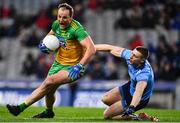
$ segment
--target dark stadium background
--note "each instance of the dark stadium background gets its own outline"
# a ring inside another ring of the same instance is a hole
[[[66,2],[72,5],[75,10],[74,18],[83,24],[93,39],[94,43],[107,43],[120,46],[131,49],[139,45],[145,45],[150,51],[150,55],[149,60],[154,70],[156,83],[155,84],[154,94],[151,99],[149,107],[176,109],[180,109],[180,54],[180,1],[176,0],[93,0],[26,0],[0,0],[0,105],[4,105],[8,103],[17,104],[23,101],[26,96],[29,95],[32,90],[38,86],[46,75],[49,68],[53,60],[53,55],[45,55],[40,52],[37,47],[39,43],[51,28],[51,22],[56,19],[57,7],[59,3]],[[58,91],[56,96],[58,97],[55,105],[58,106],[95,107],[105,107],[100,100],[104,92],[127,81],[128,79],[126,67],[122,59],[116,58],[106,53],[98,53],[87,66],[86,76],[74,84],[62,86]],[[43,99],[34,105],[39,106],[44,105]]]

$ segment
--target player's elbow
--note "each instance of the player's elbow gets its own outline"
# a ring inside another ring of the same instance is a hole
[[[90,50],[92,55],[95,55],[96,51],[96,49],[94,45],[92,46],[91,46]]]
[[[95,55],[96,51],[95,47],[92,52],[92,55]]]
[[[88,54],[89,54],[90,57],[94,56],[96,52],[96,49],[94,47],[90,47],[89,50]]]

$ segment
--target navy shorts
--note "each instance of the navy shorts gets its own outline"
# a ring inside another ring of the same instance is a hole
[[[130,93],[130,82],[126,82],[128,83],[123,84],[125,85],[119,86],[119,92],[122,98],[121,102],[122,102],[123,109],[127,106],[129,106],[131,102],[132,98],[131,94]],[[135,111],[139,110],[145,107],[146,107],[147,103],[148,105],[149,99],[149,98],[145,100],[141,100],[139,104],[135,107]]]

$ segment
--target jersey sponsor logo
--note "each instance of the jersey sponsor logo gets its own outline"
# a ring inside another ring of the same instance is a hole
[[[68,34],[67,32],[66,37],[69,38],[70,36],[69,32]]]
[[[64,37],[57,36],[59,37],[57,37],[59,41],[60,46],[64,49],[67,50],[68,50],[67,44]]]
[[[70,33],[61,33],[61,36],[65,37],[67,40],[70,36]]]
[[[65,38],[63,37],[57,36],[59,37],[57,37],[60,42],[65,42]]]

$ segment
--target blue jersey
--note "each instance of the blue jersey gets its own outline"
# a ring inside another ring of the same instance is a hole
[[[126,49],[122,52],[121,57],[125,59],[128,66],[128,73],[130,77],[130,83],[131,81],[130,88],[130,93],[133,97],[133,95],[135,91],[136,84],[141,81],[146,81],[147,83],[147,85],[143,93],[141,100],[145,100],[149,98],[152,94],[154,81],[154,74],[151,66],[147,60],[145,62],[141,67],[137,68],[134,67],[130,62],[130,58],[132,54],[132,51],[127,49]]]

